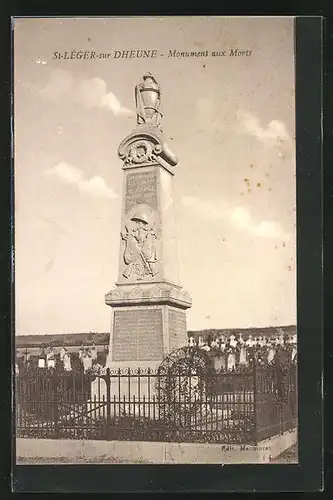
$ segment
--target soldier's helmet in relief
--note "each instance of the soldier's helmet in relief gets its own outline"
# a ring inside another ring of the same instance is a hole
[[[150,223],[149,222],[149,218],[148,214],[145,211],[141,210],[137,210],[131,218],[132,221],[140,221],[146,224]]]

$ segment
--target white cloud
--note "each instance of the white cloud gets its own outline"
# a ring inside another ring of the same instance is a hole
[[[105,198],[114,199],[118,197],[118,196],[106,183],[102,177],[98,176],[94,176],[87,180],[84,179],[82,171],[76,167],[65,162],[61,162],[46,171],[46,174],[55,177],[66,184],[76,186],[80,192],[94,198]]]
[[[252,114],[248,112],[244,111],[238,111],[238,117],[241,127],[240,126],[241,131],[246,132],[255,137],[260,141],[266,145],[280,145],[285,142],[290,141],[290,137],[284,123],[278,120],[273,120],[268,124],[267,128],[262,127],[260,123],[259,119]]]
[[[118,197],[111,188],[109,188],[103,178],[99,176],[95,176],[85,181],[81,181],[78,185],[80,191],[89,195],[93,197],[100,198],[107,198],[114,199]]]
[[[115,95],[111,92],[110,92],[106,94],[105,95],[102,100],[102,105],[113,112],[115,116],[121,115],[130,116],[134,115],[134,112],[131,110],[122,106],[120,102]]]
[[[244,230],[256,236],[267,238],[281,238],[288,239],[289,235],[284,231],[280,223],[274,221],[270,221],[264,220],[259,222],[255,222],[252,217],[250,212],[247,208],[241,207],[237,207],[230,210],[229,215],[229,220],[234,226]]]
[[[100,78],[91,78],[80,82],[76,82],[69,72],[65,70],[58,69],[52,72],[50,79],[46,86],[41,89],[42,96],[50,99],[54,99],[66,96],[88,108],[100,107],[109,110],[116,116],[129,116],[134,115],[134,111],[122,106],[120,102],[113,92],[108,92],[106,82]]]
[[[122,106],[117,97],[111,92],[107,92],[107,87],[105,81],[99,78],[92,78],[81,82],[77,87],[76,96],[76,100],[89,107],[102,107],[112,111],[115,116],[124,115],[130,115],[134,114],[132,111]]]
[[[219,201],[213,202],[207,202],[202,200],[197,197],[186,196],[182,198],[182,200],[184,206],[191,208],[198,216],[215,221],[224,220],[236,228],[247,232],[255,236],[266,238],[282,238],[286,240],[290,238],[289,234],[285,232],[283,228],[279,222],[264,220],[257,222],[254,220],[248,208],[239,206],[237,207],[228,207],[223,203]]]
[[[234,226],[244,229],[248,229],[250,227],[251,223],[251,218],[249,210],[245,208],[241,207],[237,207],[235,208],[229,212],[229,217]]]
[[[83,175],[81,170],[76,167],[69,164],[65,162],[60,162],[52,168],[46,171],[48,174],[57,176],[60,179],[67,184],[77,184],[81,182]]]
[[[279,223],[271,221],[262,221],[256,226],[255,227],[255,232],[258,236],[276,238],[283,237],[281,238],[289,239],[290,235],[284,232],[283,228],[282,227]]]
[[[45,98],[50,99],[57,99],[63,97],[67,94],[68,95],[73,88],[74,84],[74,79],[68,71],[60,69],[57,69],[52,71],[50,78],[48,82],[40,91],[41,95]]]
[[[100,106],[102,100],[106,92],[106,85],[103,79],[97,78],[93,78],[88,80],[84,80],[77,85],[75,91],[73,93],[74,99],[89,108],[92,107]]]
[[[220,220],[226,218],[228,213],[228,209],[225,203],[221,202],[216,202],[213,204],[209,202],[206,202],[197,197],[191,196],[183,196],[182,201],[183,205],[189,207],[201,216],[208,219],[215,220]]]
[[[43,65],[47,64],[47,61],[41,60],[42,59],[37,59],[36,62],[36,64],[43,64]]]

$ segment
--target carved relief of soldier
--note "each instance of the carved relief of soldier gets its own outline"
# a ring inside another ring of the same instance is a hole
[[[131,212],[128,217],[121,235],[122,239],[125,244],[123,255],[124,265],[123,276],[126,278],[134,278],[140,280],[150,277],[154,277],[158,272],[158,261],[156,241],[158,238],[156,224],[154,220],[154,215],[149,206],[143,205],[138,205]]]

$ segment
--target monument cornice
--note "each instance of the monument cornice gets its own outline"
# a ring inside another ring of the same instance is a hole
[[[147,299],[143,298],[137,299],[111,299],[109,298],[105,300],[106,304],[114,308],[117,307],[138,306],[166,305],[173,306],[184,310],[190,308],[192,304],[187,302],[170,297],[163,297],[159,298],[155,297],[156,298]]]
[[[119,281],[115,283],[115,287],[113,290],[117,289],[118,287],[123,288],[124,288],[125,291],[127,286],[127,288],[132,288],[137,286],[138,284],[141,288],[141,286],[156,287],[162,288],[167,287],[182,290],[183,287],[177,283],[165,279],[161,280],[161,279],[154,281],[141,279],[143,280],[132,282],[119,282]]]
[[[169,305],[184,309],[190,308],[192,304],[192,301],[187,291],[183,290],[182,287],[163,284],[156,284],[149,286],[134,284],[136,285],[117,286],[105,295],[105,303],[110,306],[115,307],[122,307],[130,305],[163,304]]]
[[[162,133],[157,127],[151,126],[138,126],[135,130],[130,133],[121,143],[118,148],[118,156],[124,163],[124,168],[132,168],[142,166],[146,166],[157,163],[168,169],[169,171],[178,164],[178,159],[169,148]]]

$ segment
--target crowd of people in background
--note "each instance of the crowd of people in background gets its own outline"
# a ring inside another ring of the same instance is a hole
[[[262,363],[272,363],[282,351],[293,364],[297,361],[297,334],[289,336],[285,334],[281,331],[281,333],[275,337],[253,336],[251,334],[244,338],[242,334],[236,335],[233,334],[227,337],[223,335],[216,337],[208,337],[205,339],[202,337],[189,337],[188,345],[191,347],[196,346],[211,354],[214,358],[216,367],[225,371],[233,371],[239,366],[247,366],[255,356],[257,362]]]

